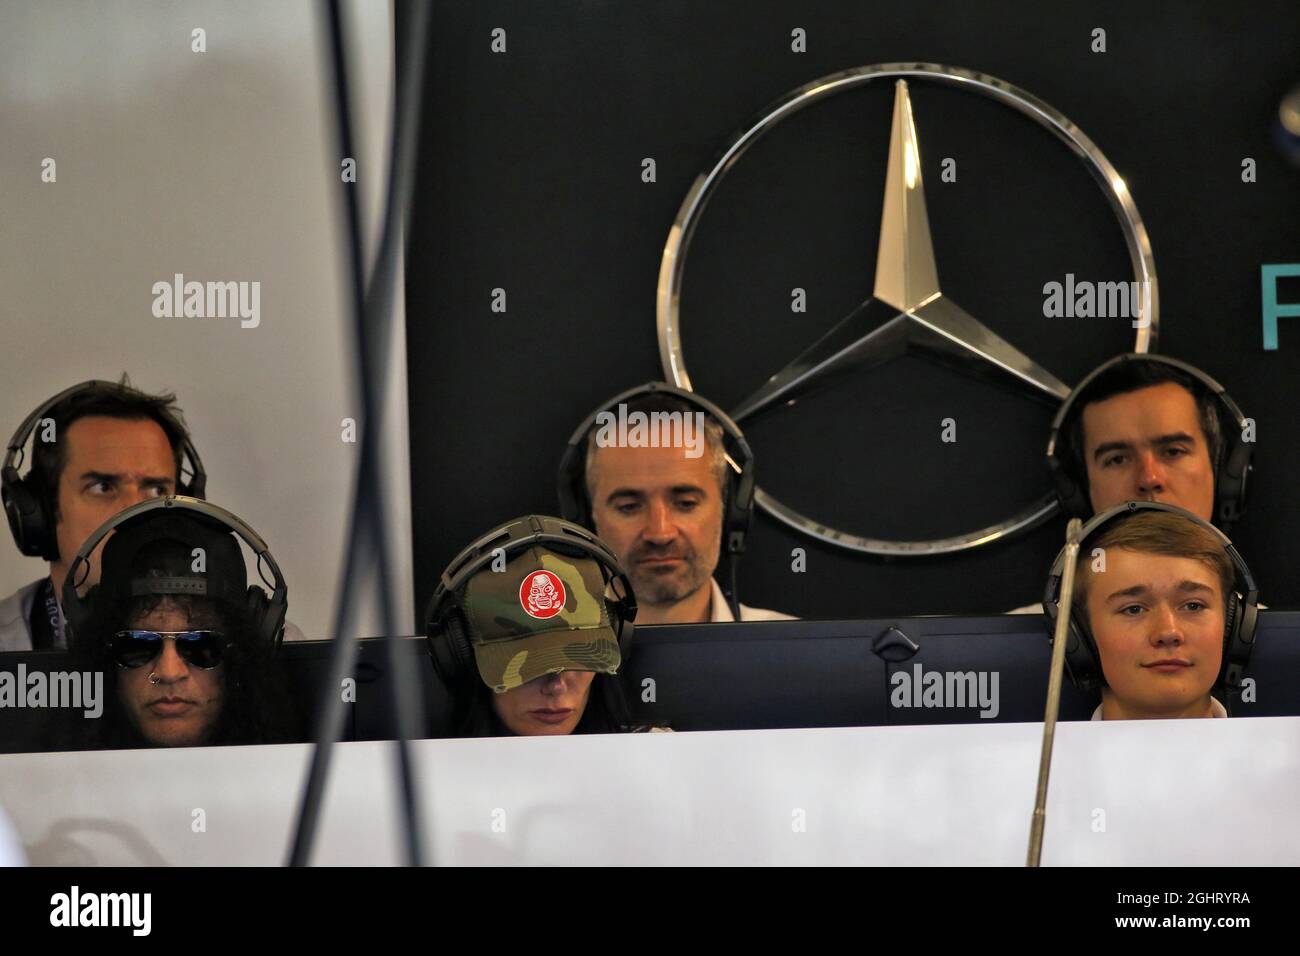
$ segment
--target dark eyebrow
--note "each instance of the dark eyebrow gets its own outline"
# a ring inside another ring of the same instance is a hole
[[[88,480],[99,482],[113,482],[120,481],[123,476],[119,474],[105,473],[94,471],[88,471],[82,474],[81,479],[84,482]]]
[[[1119,441],[1101,443],[1093,452],[1094,461],[1113,451],[1122,451],[1129,450],[1133,447],[1131,443]]]
[[[97,482],[120,482],[125,476],[118,473],[106,473],[94,471],[87,471],[81,475],[82,482],[90,481]],[[170,476],[147,476],[142,479],[143,484],[152,484],[175,485],[175,480]]]
[[[1195,444],[1196,439],[1191,435],[1185,432],[1179,432],[1158,436],[1148,443],[1157,447],[1162,447],[1179,443],[1186,443]],[[1093,453],[1094,461],[1113,451],[1125,451],[1133,448],[1133,443],[1125,441],[1113,441],[1099,444]]]

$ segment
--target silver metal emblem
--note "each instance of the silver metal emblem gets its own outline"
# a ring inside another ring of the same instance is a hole
[[[712,168],[696,179],[680,208],[665,245],[657,288],[657,325],[665,379],[683,388],[692,388],[682,351],[679,307],[687,249],[706,204],[723,176],[755,141],[790,116],[826,97],[888,78],[895,79],[895,97],[873,295],[729,412],[738,423],[775,404],[789,402],[830,373],[876,366],[911,349],[954,358],[984,377],[1014,380],[1025,389],[1058,401],[1066,399],[1071,388],[966,312],[941,288],[932,246],[921,172],[921,155],[906,80],[935,81],[989,97],[1028,116],[1066,143],[1097,179],[1117,217],[1127,245],[1135,279],[1150,289],[1149,302],[1139,306],[1134,351],[1146,352],[1155,346],[1158,321],[1158,291],[1150,243],[1140,216],[1122,178],[1098,148],[1066,117],[1031,95],[997,78],[953,66],[896,63],[861,67],[828,76],[801,87],[774,103],[726,148]],[[754,498],[761,508],[790,526],[824,542],[867,553],[898,556],[959,552],[992,543],[1040,524],[1058,510],[1055,495],[1051,492],[999,523],[953,537],[918,541],[883,540],[837,530],[794,511],[759,487]]]

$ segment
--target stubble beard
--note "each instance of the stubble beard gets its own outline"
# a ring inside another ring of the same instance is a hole
[[[647,606],[659,606],[675,604],[697,593],[699,589],[709,583],[713,571],[712,563],[706,561],[699,551],[691,548],[684,552],[673,550],[662,552],[657,549],[641,549],[630,556],[629,575],[638,603]],[[646,567],[639,563],[639,559],[649,556],[669,556],[681,558],[684,566],[675,569]],[[718,554],[721,541],[721,527],[718,534],[710,546],[714,555]]]
[[[639,569],[631,575],[632,584],[639,603],[650,605],[663,605],[674,604],[691,596],[707,583],[710,574],[698,557],[694,556],[679,569],[669,570]]]

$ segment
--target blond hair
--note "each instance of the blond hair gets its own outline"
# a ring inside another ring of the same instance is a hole
[[[1184,515],[1160,510],[1142,510],[1108,524],[1081,548],[1076,568],[1077,582],[1073,603],[1080,612],[1084,609],[1091,575],[1086,573],[1094,549],[1101,549],[1103,553],[1112,549],[1122,549],[1136,552],[1197,560],[1215,572],[1221,584],[1221,596],[1225,601],[1234,588],[1235,570],[1222,542],[1212,529]]]

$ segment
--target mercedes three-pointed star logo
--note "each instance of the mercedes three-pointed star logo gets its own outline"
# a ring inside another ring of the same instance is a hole
[[[683,388],[692,388],[682,353],[679,308],[686,253],[706,203],[722,178],[751,145],[781,121],[825,97],[887,78],[895,78],[895,97],[873,295],[730,411],[739,424],[773,405],[793,401],[822,378],[840,371],[873,367],[911,350],[948,357],[984,377],[1014,380],[1027,391],[1059,402],[1069,396],[1069,387],[964,310],[940,287],[926,210],[919,147],[907,85],[908,78],[936,81],[986,96],[1030,117],[1066,143],[1098,180],[1123,229],[1135,277],[1150,289],[1149,305],[1137,316],[1135,352],[1153,349],[1158,325],[1158,298],[1154,263],[1146,230],[1124,182],[1104,155],[1072,122],[1037,98],[997,78],[963,69],[935,64],[883,64],[847,70],[811,82],[773,103],[725,149],[712,168],[697,178],[684,200],[665,244],[657,289],[657,324],[665,378]],[[1001,540],[1040,524],[1057,510],[1056,496],[1050,493],[998,524],[949,538],[914,541],[884,540],[839,531],[796,512],[760,488],[754,495],[759,506],[783,522],[822,541],[861,552],[886,555],[924,555],[962,551]]]

